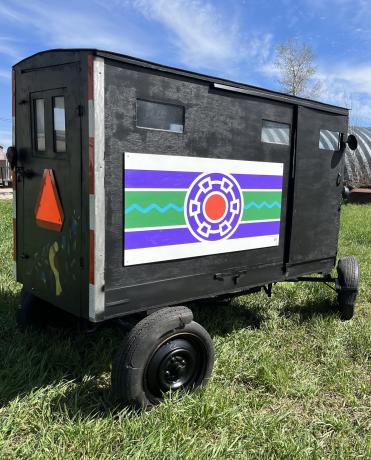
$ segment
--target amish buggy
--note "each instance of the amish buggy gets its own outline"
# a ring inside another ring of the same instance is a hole
[[[7,154],[16,175],[14,198],[14,266],[17,279],[23,286],[17,322],[26,327],[56,307],[92,325],[127,316],[137,321],[120,347],[112,367],[112,384],[115,395],[125,403],[147,408],[159,403],[167,391],[191,391],[208,382],[213,368],[214,352],[212,340],[206,330],[194,320],[190,305],[199,300],[229,297],[265,290],[270,296],[274,282],[331,282],[337,293],[341,319],[352,318],[359,284],[359,266],[352,255],[337,261],[340,206],[342,201],[345,147],[357,148],[357,138],[348,135],[348,109],[338,107],[230,81],[169,67],[112,52],[82,49],[42,51],[20,62],[13,67],[13,102],[14,140]],[[336,266],[337,276],[331,275]]]

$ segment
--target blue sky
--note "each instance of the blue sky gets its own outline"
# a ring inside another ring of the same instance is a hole
[[[6,146],[11,143],[11,94],[10,71],[12,65],[21,59],[41,50],[63,47],[91,47],[120,52],[169,65],[193,70],[273,89],[279,89],[273,65],[275,45],[291,37],[295,37],[311,45],[315,53],[318,73],[323,89],[321,100],[331,103],[352,108],[352,123],[371,127],[371,0],[365,0],[115,0],[66,0],[62,1],[16,0],[1,0],[0,7],[0,143]]]

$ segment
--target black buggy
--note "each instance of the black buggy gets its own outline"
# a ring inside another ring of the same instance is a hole
[[[359,269],[354,257],[343,257],[337,264],[338,277],[333,278],[330,273],[336,264],[340,209],[343,192],[344,147],[356,148],[356,139],[348,135],[348,110],[255,87],[169,67],[106,51],[73,49],[41,52],[16,64],[13,69],[13,102],[14,138],[8,156],[14,170],[14,266],[17,280],[24,285],[18,320],[23,327],[42,319],[54,309],[63,310],[90,324],[126,317],[140,317],[118,352],[112,368],[112,383],[115,394],[124,402],[146,407],[157,404],[168,390],[192,390],[207,382],[212,372],[214,354],[212,341],[203,327],[194,321],[189,305],[196,300],[239,295],[264,289],[270,294],[273,283],[284,281],[333,282],[338,295],[340,316],[344,319],[352,318],[358,289]]]

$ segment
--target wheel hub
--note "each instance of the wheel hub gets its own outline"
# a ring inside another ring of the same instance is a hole
[[[159,396],[163,393],[168,391],[188,388],[194,385],[198,377],[203,364],[198,347],[190,341],[182,338],[176,338],[165,343],[157,349],[150,362],[147,371],[147,380],[148,386],[153,394]]]

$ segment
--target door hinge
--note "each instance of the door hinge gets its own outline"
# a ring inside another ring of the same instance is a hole
[[[78,105],[78,116],[81,117],[84,115],[84,106],[82,105]]]
[[[82,268],[83,270],[84,266],[84,258],[82,257],[80,257],[80,268]]]

